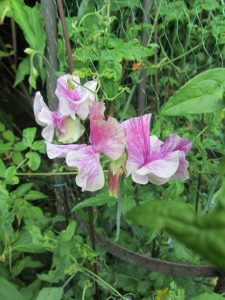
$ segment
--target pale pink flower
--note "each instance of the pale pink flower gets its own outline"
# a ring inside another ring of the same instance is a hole
[[[62,157],[66,157],[66,162],[68,166],[78,168],[78,174],[76,177],[76,183],[84,190],[93,192],[100,189],[104,186],[104,176],[102,168],[99,161],[100,157],[100,154],[105,154],[113,160],[117,160],[121,156],[125,149],[125,135],[122,126],[115,119],[111,117],[106,121],[103,114],[104,110],[104,104],[96,102],[93,105],[90,112],[90,141],[91,145],[54,145],[47,142],[47,154],[49,158]],[[76,147],[72,148],[72,146],[78,146]]]
[[[56,111],[51,111],[48,107],[44,101],[42,96],[38,91],[35,96],[33,105],[35,120],[39,125],[45,127],[42,131],[42,136],[46,141],[51,142],[53,139],[55,133],[59,141],[65,143],[76,142],[84,132],[84,129],[79,120],[79,119],[72,120],[63,108],[63,104],[58,107]]]
[[[173,134],[169,135],[165,142],[160,141],[156,136],[149,136],[150,132],[150,123],[151,115],[147,114],[140,117],[132,118],[122,123],[124,129],[126,134],[126,146],[128,154],[128,158],[126,166],[127,175],[131,175],[134,182],[142,184],[146,184],[149,182],[156,184],[161,184],[165,183],[171,179],[186,180],[188,176],[187,168],[189,163],[185,160],[185,156],[192,146],[191,140],[183,139],[178,136]]]
[[[57,83],[56,94],[59,99],[59,105],[62,105],[62,108],[66,114],[70,115],[72,119],[75,119],[77,114],[82,120],[85,120],[89,113],[90,106],[95,100],[95,93],[97,86],[97,82],[95,80],[86,82],[84,85],[81,85],[79,77],[73,75],[67,74],[58,78]]]

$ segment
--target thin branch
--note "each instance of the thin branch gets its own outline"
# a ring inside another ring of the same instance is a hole
[[[66,48],[69,64],[70,73],[72,74],[74,70],[74,64],[72,54],[71,45],[69,39],[67,28],[66,24],[64,11],[63,7],[62,0],[57,0],[58,9],[62,25],[63,33],[65,41]]]

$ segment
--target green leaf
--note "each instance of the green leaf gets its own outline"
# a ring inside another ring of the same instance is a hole
[[[0,143],[0,154],[5,154],[11,150],[12,146],[12,144],[10,143],[3,143],[5,144]]]
[[[39,200],[47,198],[47,196],[41,192],[32,190],[30,191],[25,195],[24,199],[27,200]]]
[[[12,277],[15,277],[19,275],[24,269],[29,268],[39,268],[44,266],[40,261],[34,260],[29,256],[26,256],[26,257],[22,259],[17,261],[13,267],[11,273]]]
[[[0,177],[3,177],[4,179],[5,175],[6,167],[2,159],[0,159]]]
[[[22,141],[20,142],[19,142],[15,144],[14,145],[14,151],[18,151],[19,152],[24,150],[28,148],[27,144],[23,141]]]
[[[222,110],[225,106],[224,92],[225,90],[225,68],[216,68],[204,72],[198,75],[189,81],[177,91],[174,95],[170,97],[166,104],[162,107],[161,112],[163,115],[174,116],[183,115],[188,113],[192,114],[203,113],[208,113]]]
[[[60,300],[62,298],[63,292],[63,288],[61,287],[52,287],[48,288],[43,288],[39,293],[36,299],[37,300]]]
[[[223,300],[224,298],[223,296],[218,294],[212,293],[204,293],[196,297],[190,299],[193,300]]]
[[[95,197],[91,197],[87,199],[84,200],[76,205],[72,210],[72,212],[78,210],[82,208],[93,206],[99,206],[111,204],[116,203],[115,198],[107,196],[104,194],[102,195],[98,195]]]
[[[32,188],[33,184],[34,183],[23,183],[25,184],[21,184],[14,192],[13,190],[13,195],[20,197],[22,197]]]
[[[37,141],[33,142],[33,143],[31,147],[32,150],[37,151],[43,154],[47,153],[46,152],[46,146],[44,141]]]
[[[36,2],[35,6],[31,7],[27,5],[26,6],[22,0],[10,0],[10,5],[12,13],[12,16],[15,21],[20,27],[22,30],[24,34],[24,36],[30,47],[31,48],[39,51],[44,54],[45,44],[45,34],[42,17],[41,18],[40,4]]]
[[[13,163],[14,161],[14,164],[18,165],[22,162],[24,158],[22,154],[19,152],[13,152],[12,157],[11,156]]]
[[[75,232],[76,226],[75,220],[74,222],[72,219],[66,229],[61,231],[60,235],[60,239],[65,242],[66,242],[72,239],[73,236]]]
[[[36,136],[37,128],[27,128],[23,130],[23,140],[25,144],[29,147],[31,147],[35,137]]]
[[[25,76],[27,76],[29,74],[30,70],[30,61],[28,56],[27,58],[23,59],[21,63],[19,65],[16,73],[16,77],[14,85],[14,87],[16,86],[24,80]]]
[[[7,168],[5,172],[5,179],[6,177],[5,182],[7,184],[14,185],[19,183],[19,179],[20,178],[16,177],[16,167],[14,166],[10,166],[12,167]]]
[[[128,219],[137,224],[150,229],[165,229],[188,247],[195,251],[225,271],[225,217],[224,219],[225,211],[225,180],[221,189],[220,189],[215,198],[216,206],[211,212],[206,215],[197,217],[196,215],[189,205],[175,201],[149,201],[131,210],[127,215]]]
[[[0,299],[9,300],[24,300],[22,296],[19,292],[14,285],[4,278],[0,276]]]
[[[41,159],[39,154],[36,152],[31,151],[26,154],[26,158],[28,158],[28,165],[30,169],[34,171],[38,169],[41,163]]]
[[[5,130],[5,125],[4,124],[0,122],[0,132],[6,131]]]
[[[14,142],[14,139],[15,137],[12,131],[8,130],[6,130],[6,131],[2,133],[3,138],[8,141],[12,143]]]

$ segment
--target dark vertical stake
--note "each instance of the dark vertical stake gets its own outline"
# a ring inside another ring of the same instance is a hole
[[[62,0],[57,0],[58,9],[61,22],[63,31],[63,33],[65,41],[66,49],[69,62],[69,67],[71,75],[72,74],[74,70],[74,64],[73,60],[71,47],[70,43],[67,29],[66,24],[64,11],[63,7]]]
[[[15,69],[17,65],[17,42],[16,29],[15,22],[12,18],[11,21],[11,28],[12,38],[12,42],[14,54],[14,59]]]
[[[139,85],[138,90],[138,96],[137,111],[138,115],[139,115],[143,114],[145,107],[146,98],[147,82],[147,73],[146,69],[142,69],[141,72],[140,76],[141,82]],[[142,22],[145,23],[150,23],[150,18],[149,16],[150,12],[151,0],[144,0],[143,3],[143,11]],[[144,46],[146,46],[148,42],[148,33],[146,29],[144,27],[142,31],[142,35],[141,39]]]
[[[158,68],[156,68],[154,76],[154,80],[155,88],[154,86],[155,91],[156,103],[156,109],[158,115],[159,113],[160,106],[159,99],[159,73]],[[154,43],[157,44],[158,42],[158,9],[158,5],[157,0],[155,0],[155,17],[156,19],[154,23],[155,23],[154,34]],[[154,65],[157,65],[158,63],[158,53],[156,49],[154,56]]]
[[[73,60],[71,47],[70,43],[67,29],[66,24],[64,11],[63,7],[62,0],[57,0],[58,9],[62,26],[63,32],[66,48],[69,64],[70,74],[72,74],[74,70],[74,64]],[[96,246],[96,241],[94,227],[94,217],[93,206],[88,209],[89,218],[90,232],[91,241],[93,249],[95,250]],[[95,280],[95,298],[96,300],[100,300],[99,295],[99,287],[97,282]],[[93,271],[97,276],[97,266],[96,261],[93,265]]]
[[[50,65],[48,64],[46,65],[47,81],[46,79],[47,89],[47,93],[48,103],[51,110],[55,110],[57,106],[58,102],[56,95],[55,97],[56,81],[56,72],[58,69],[57,45],[57,17],[55,1],[53,0],[41,0],[41,8],[42,16],[44,21],[46,36],[46,40],[47,46],[46,51],[46,55]]]
[[[58,104],[57,96],[55,96],[56,82],[56,72],[58,69],[57,43],[57,12],[56,7],[55,0],[41,0],[41,7],[42,15],[44,23],[46,35],[46,54],[49,64],[46,64],[46,70],[47,76],[46,80],[47,92],[48,103],[51,110],[55,110]],[[65,182],[65,178],[61,176],[55,176],[54,179],[55,187],[54,191],[56,196],[56,204],[57,214],[65,216],[66,213],[65,208],[65,196],[63,188],[61,185]],[[65,223],[61,223],[58,229],[62,229],[65,227]],[[58,163],[58,161],[56,158],[55,162]]]

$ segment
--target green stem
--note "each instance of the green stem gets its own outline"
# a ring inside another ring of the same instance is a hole
[[[28,173],[30,172],[24,173],[18,173],[20,172],[16,173],[16,176],[55,176],[70,175],[76,175],[79,173],[77,172],[57,172],[59,173],[50,172],[34,173]]]
[[[120,297],[122,299],[123,299],[123,295],[121,294],[109,284],[100,277],[88,269],[84,267],[82,267],[82,271],[88,276],[94,277],[100,284],[104,287],[104,286],[110,290],[116,295]]]
[[[122,122],[127,112],[129,107],[134,93],[137,85],[134,85],[132,88],[127,100],[127,101],[123,110],[122,115],[120,121],[121,122]]]
[[[17,171],[28,159],[29,158],[25,158],[16,168]]]

